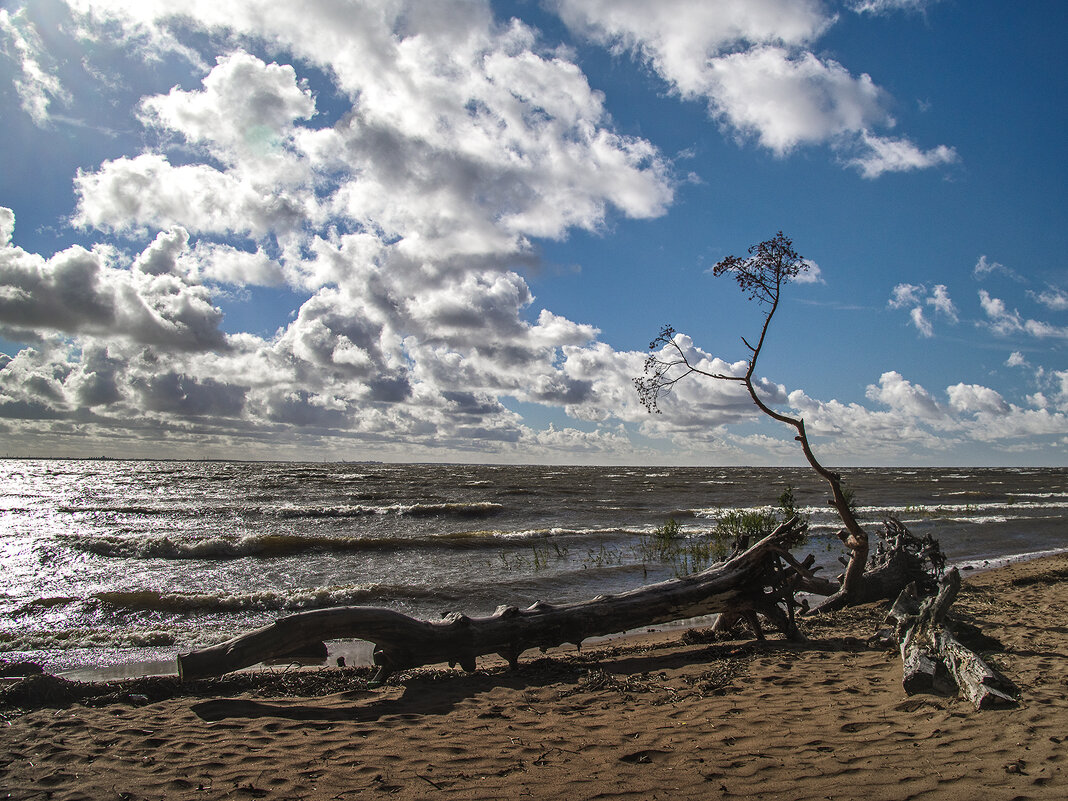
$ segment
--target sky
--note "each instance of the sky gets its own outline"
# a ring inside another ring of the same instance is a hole
[[[756,370],[769,404],[805,420],[815,451],[828,465],[1064,466],[1068,461],[1068,136],[1068,6],[1059,0],[1007,4],[990,0],[407,0],[3,0],[0,11],[0,455],[617,464],[788,465],[803,463],[791,429],[761,416],[737,383],[689,377],[650,415],[632,387],[662,326],[671,324],[692,362],[718,372],[741,374],[763,312],[712,266],[784,231],[809,268],[785,289]]]

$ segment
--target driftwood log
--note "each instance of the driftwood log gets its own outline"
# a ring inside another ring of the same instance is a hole
[[[901,592],[887,616],[887,622],[894,625],[893,637],[899,645],[903,666],[903,687],[909,695],[921,692],[954,693],[958,691],[978,709],[1016,704],[1017,687],[958,640],[946,625],[946,616],[959,591],[961,583],[959,572],[955,568],[944,576],[935,594],[922,598],[914,583]]]
[[[473,671],[477,656],[496,653],[515,666],[521,653],[531,648],[544,649],[567,643],[580,644],[585,639],[717,612],[761,613],[788,636],[795,636],[793,588],[780,560],[784,544],[795,539],[805,525],[795,516],[750,548],[699,573],[614,595],[603,595],[586,601],[557,605],[539,602],[525,609],[501,605],[492,616],[472,618],[455,612],[438,621],[419,620],[389,609],[351,606],[310,611],[281,618],[269,625],[217,645],[177,656],[179,675],[185,679],[219,675],[293,652],[305,644],[337,639],[361,639],[374,643],[374,660],[379,669],[376,682],[397,670],[445,662]]]

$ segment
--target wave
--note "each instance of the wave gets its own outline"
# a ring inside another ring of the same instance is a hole
[[[112,558],[229,560],[250,557],[282,557],[317,550],[349,551],[381,549],[398,549],[403,540],[392,540],[387,543],[371,539],[349,538],[327,538],[286,534],[248,535],[235,541],[218,538],[189,541],[174,540],[167,536],[126,537],[111,535],[70,535],[59,538],[66,544],[79,551]]]
[[[356,605],[373,605],[386,599],[402,598],[407,600],[418,599],[441,601],[457,601],[466,598],[470,592],[469,588],[431,588],[409,585],[368,584],[311,588],[291,592],[269,591],[242,593],[191,593],[163,592],[155,590],[105,591],[91,595],[93,601],[118,609],[137,612],[204,613],[228,613],[248,611],[297,611]]]
[[[154,629],[114,631],[86,628],[74,628],[63,630],[18,631],[0,631],[0,651],[12,652],[88,648],[126,648],[171,647],[177,643],[173,633]]]
[[[250,518],[303,519],[359,517],[377,515],[393,515],[415,517],[430,517],[435,516],[459,518],[485,517],[497,514],[504,510],[504,504],[490,502],[439,502],[435,503],[397,503],[377,505],[365,504],[344,504],[329,506],[265,506],[247,505],[241,506],[195,507],[155,506],[120,504],[114,505],[82,506],[62,505],[57,507],[58,512],[72,514],[106,514],[140,516],[200,517],[235,513]]]
[[[142,516],[171,515],[175,514],[188,513],[193,510],[171,507],[156,507],[141,505],[118,504],[114,505],[91,506],[85,505],[58,505],[55,510],[60,513],[73,514],[116,514]]]
[[[1012,511],[1049,511],[1068,508],[1068,499],[1056,498],[1048,502],[1013,500],[992,502],[970,503],[932,504],[866,506],[858,507],[856,511],[861,515],[875,515],[884,516],[888,515],[903,516],[903,515],[940,517],[954,514],[979,515],[997,513],[1012,515]]]
[[[178,540],[166,535],[121,536],[117,535],[60,535],[59,541],[75,550],[106,558],[188,560],[232,560],[244,558],[278,558],[313,552],[350,553],[498,549],[517,542],[550,539],[603,538],[624,535],[640,536],[649,533],[647,529],[591,528],[572,529],[556,527],[513,531],[487,530],[461,531],[421,537],[360,537],[265,533],[248,535],[235,540],[216,537],[199,540]]]

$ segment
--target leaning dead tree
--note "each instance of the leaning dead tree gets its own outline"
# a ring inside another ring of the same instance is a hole
[[[307,645],[335,639],[358,639],[373,642],[378,683],[394,671],[445,662],[473,671],[477,656],[499,654],[514,668],[522,652],[532,648],[544,649],[567,643],[580,644],[587,638],[719,612],[764,616],[788,636],[794,636],[793,572],[783,555],[805,526],[794,516],[747,550],[701,572],[614,595],[603,595],[586,601],[557,605],[539,602],[525,609],[502,605],[492,616],[472,618],[455,613],[437,621],[418,620],[389,609],[366,607],[339,607],[310,611],[282,618],[267,626],[217,645],[177,656],[179,673],[185,679],[219,675],[271,659],[283,657]]]
[[[959,592],[961,582],[959,572],[954,568],[942,580],[936,593],[921,597],[922,592],[912,583],[901,592],[887,616],[887,622],[894,626],[888,638],[897,642],[903,663],[903,687],[909,695],[921,692],[960,693],[978,709],[1014,705],[1018,691],[1014,684],[957,639],[947,618],[950,607]]]
[[[742,384],[757,407],[764,414],[795,429],[796,437],[810,466],[827,482],[831,491],[830,503],[836,510],[844,525],[838,536],[850,554],[840,586],[813,611],[830,611],[846,605],[868,600],[863,591],[864,573],[869,551],[869,535],[858,521],[839,474],[824,467],[812,451],[803,418],[789,416],[772,408],[759,394],[754,377],[758,360],[765,343],[772,319],[779,306],[783,286],[808,270],[808,263],[794,250],[791,239],[780,231],[775,237],[749,248],[749,257],[728,256],[715,265],[712,272],[717,276],[732,274],[743,292],[767,310],[755,345],[741,338],[750,353],[745,374],[735,375],[709,370],[694,362],[676,331],[670,326],[665,326],[658,337],[650,343],[651,354],[646,359],[644,376],[634,379],[640,400],[650,412],[660,413],[658,401],[681,381],[693,375]]]

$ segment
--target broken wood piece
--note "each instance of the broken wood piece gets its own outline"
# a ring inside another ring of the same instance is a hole
[[[972,651],[962,644],[947,630],[943,629],[940,635],[939,650],[943,657],[943,662],[963,695],[978,709],[983,709],[1015,705],[1017,701],[1018,689],[1011,681],[991,667]]]
[[[912,695],[920,692],[961,693],[978,709],[1015,704],[1017,690],[1011,681],[985,663],[980,657],[960,642],[946,626],[945,619],[959,591],[961,583],[959,572],[955,568],[943,577],[936,594],[922,599],[915,583],[910,584],[899,594],[887,616],[887,621],[894,624],[893,638],[898,643],[903,664],[902,684],[907,694]]]

